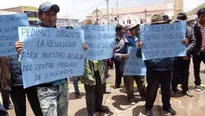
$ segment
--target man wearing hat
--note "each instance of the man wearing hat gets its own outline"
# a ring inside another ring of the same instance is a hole
[[[187,22],[187,25],[191,27],[195,26],[194,25],[195,19],[193,18],[189,18]]]
[[[128,58],[128,54],[127,56],[128,51],[128,47],[137,47],[136,45],[136,41],[138,41],[138,38],[136,38],[136,25],[132,24],[130,25],[128,25],[126,35],[125,33],[125,38],[123,38],[120,40],[118,45],[120,46],[119,49],[116,50],[114,54],[114,58],[118,61],[124,63],[120,63],[123,65],[119,66],[122,68],[120,69],[123,73],[125,63]],[[131,104],[135,104],[134,91],[134,80],[136,81],[139,92],[142,99],[145,99],[145,80],[144,76],[134,75],[132,76],[124,76],[124,81],[126,89],[127,94],[127,98],[128,100]]]
[[[168,23],[172,22],[171,21],[168,15],[163,15],[163,20]]]
[[[196,87],[195,85],[195,87],[196,91],[200,92],[201,91],[201,87],[200,84],[201,86],[200,72],[199,74],[200,70],[200,64],[202,60],[204,64],[205,62],[205,8],[201,8],[197,13],[199,21],[197,23],[194,27],[194,33],[196,40],[196,44],[194,48],[193,57],[194,70],[195,82]]]
[[[146,97],[146,101],[145,106],[147,113],[147,115],[151,116],[153,115],[152,112],[153,105],[155,101],[159,85],[161,85],[162,96],[163,110],[164,111],[168,112],[172,115],[176,115],[176,111],[173,109],[172,108],[170,103],[171,93],[171,86],[170,84],[172,76],[172,71],[174,58],[159,58],[155,59],[147,60],[145,62],[147,68],[147,72],[146,77],[148,85],[147,86]],[[156,14],[155,16],[154,14],[151,20],[152,25],[160,24],[164,24],[168,22],[163,20],[163,16],[159,14]],[[139,48],[143,47],[143,44],[139,42],[138,46]]]
[[[37,85],[37,92],[43,116],[68,116],[68,84],[67,79],[62,79],[53,82]],[[57,14],[60,10],[59,6],[55,4],[53,4],[49,2],[45,2],[39,6],[38,13],[39,18],[41,21],[41,23],[39,25],[42,27],[51,27],[56,28]],[[23,49],[23,43],[18,41],[15,45],[16,45],[16,49],[19,54],[22,49]]]
[[[193,96],[189,90],[188,86],[189,76],[189,69],[191,54],[196,43],[194,35],[194,31],[193,31],[192,27],[186,26],[186,38],[187,38],[189,42],[188,41],[186,52],[187,52],[187,56],[183,57],[175,57],[173,68],[173,72],[172,87],[172,94],[173,98],[175,96],[177,91],[177,87],[179,83],[180,79],[181,80],[182,88],[182,92],[185,96],[186,95],[190,97],[194,97]],[[187,15],[184,13],[179,13],[177,17],[177,22],[182,21],[186,21],[187,19]]]

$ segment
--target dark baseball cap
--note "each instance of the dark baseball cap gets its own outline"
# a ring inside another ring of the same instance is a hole
[[[49,2],[45,2],[43,3],[39,6],[38,13],[38,14],[42,12],[46,12],[50,10],[52,8],[53,9],[58,13],[60,10],[59,6],[57,4],[53,4]]]

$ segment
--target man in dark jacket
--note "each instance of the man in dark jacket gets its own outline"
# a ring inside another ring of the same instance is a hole
[[[196,91],[200,92],[201,90],[201,81],[199,71],[200,73],[200,64],[202,60],[205,64],[205,8],[201,8],[197,13],[199,19],[198,23],[194,26],[194,33],[196,40],[196,44],[194,48],[193,57],[194,72],[195,80],[195,85],[196,85],[195,87]]]
[[[188,45],[187,46],[187,56],[183,57],[175,57],[173,68],[173,72],[172,89],[172,96],[176,96],[175,95],[177,91],[177,85],[179,84],[179,80],[181,79],[182,87],[182,93],[190,97],[194,97],[193,96],[190,92],[188,87],[189,75],[189,69],[191,54],[196,43],[196,40],[193,32],[194,32],[192,27],[187,26],[186,29],[186,37],[189,41]],[[185,13],[179,13],[177,17],[177,21],[186,21],[187,19],[187,17]]]
[[[33,111],[36,116],[42,116],[42,114],[40,106],[37,95],[36,87],[31,87],[24,89],[23,86],[22,76],[20,63],[18,55],[12,55],[14,56],[10,56],[0,57],[0,61],[1,75],[2,77],[6,77],[7,79],[3,80],[8,82],[4,83],[4,88],[8,90],[10,90],[11,98],[14,105],[15,112],[16,116],[26,116],[26,95]]]
[[[147,81],[148,85],[147,86],[146,101],[145,106],[147,113],[147,115],[151,116],[153,115],[151,109],[152,111],[153,105],[154,103],[156,98],[157,92],[159,85],[161,85],[162,96],[163,110],[164,111],[168,112],[172,115],[176,115],[176,111],[173,109],[172,108],[170,103],[171,93],[171,87],[170,83],[171,83],[172,74],[173,64],[174,58],[158,58],[156,59],[146,60],[145,63],[147,67],[147,73],[146,78],[147,76]],[[168,22],[163,20],[163,16],[159,14],[157,14],[153,16],[151,21],[152,23],[152,25],[157,24],[163,24]],[[143,47],[141,43],[139,42],[138,46],[139,48]]]
[[[115,67],[115,87],[113,88],[117,89],[115,88],[120,88],[122,76],[123,76],[123,72],[120,68],[121,63],[124,63],[117,60],[118,59],[112,58],[114,59]],[[124,27],[121,25],[117,25],[116,28],[116,45],[114,49],[114,52],[119,49],[120,49],[119,44],[120,40],[124,39]]]
[[[7,113],[6,109],[4,109],[4,107],[0,104],[0,116],[8,116],[8,111]]]

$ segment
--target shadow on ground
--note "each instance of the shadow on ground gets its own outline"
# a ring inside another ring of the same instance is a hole
[[[116,109],[123,111],[121,110],[125,110],[133,106],[133,104],[132,106],[128,100],[127,101],[127,96],[123,95],[115,95],[117,96],[113,96],[112,99],[113,100],[115,101],[111,104],[116,108],[118,108]],[[137,103],[142,100],[138,98],[135,98],[135,102]],[[121,106],[128,106],[123,108]]]
[[[84,92],[80,92],[80,98],[76,98],[75,93],[76,92],[72,92],[70,93],[69,94],[69,100],[74,100],[83,98],[85,95],[85,93]]]
[[[74,116],[88,116],[87,109],[85,108],[78,110],[75,114]]]
[[[145,109],[144,105],[139,106],[135,107],[132,111],[132,116],[142,116],[139,114],[147,115],[147,113]],[[152,110],[153,116],[161,116],[162,114],[161,109],[162,107],[158,105],[154,105]],[[164,113],[165,116],[167,113]]]
[[[84,108],[79,110],[75,113],[75,115],[73,116],[88,116],[87,109],[88,108]],[[114,113],[110,111],[109,113],[102,113],[96,112],[96,116],[112,116],[113,114]]]

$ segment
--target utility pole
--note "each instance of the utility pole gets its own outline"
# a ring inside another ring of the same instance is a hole
[[[96,18],[97,16],[96,21],[98,24],[98,9],[96,7]]]
[[[146,8],[144,12],[145,14],[145,24],[147,21],[147,12]]]
[[[175,19],[177,17],[178,13],[183,12],[183,0],[174,0],[174,13]]]
[[[109,0],[105,0],[107,1],[107,13],[108,25],[110,23],[109,18]]]
[[[118,7],[118,0],[117,1],[117,22],[119,25],[119,20]]]

